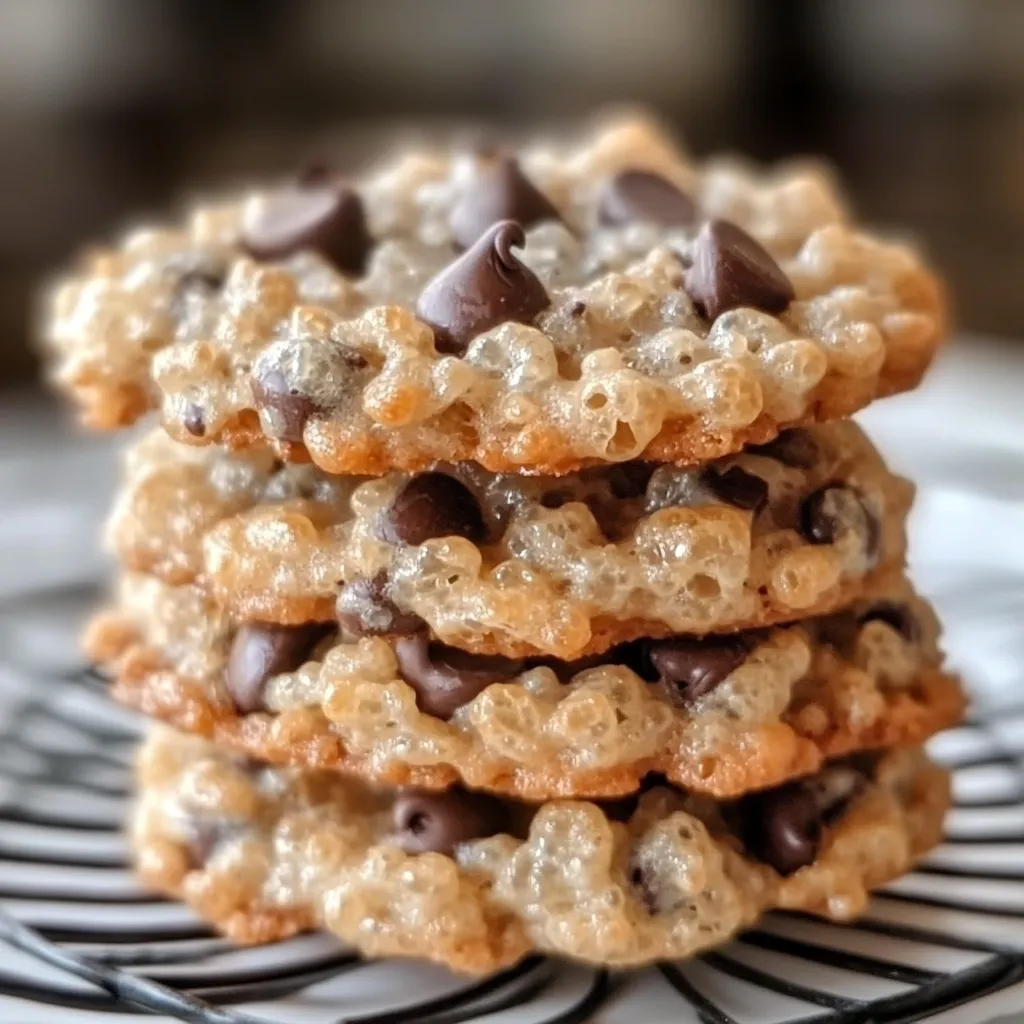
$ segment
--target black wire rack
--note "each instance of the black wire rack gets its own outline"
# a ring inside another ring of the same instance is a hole
[[[454,1024],[492,1018],[516,1024],[576,1024],[594,1019],[655,1024],[696,1016],[703,1024],[798,1021],[818,1024],[912,1021],[1024,982],[1024,713],[969,724],[942,737],[934,751],[953,768],[955,801],[944,844],[917,871],[883,890],[862,920],[842,927],[796,915],[770,915],[758,929],[699,959],[621,975],[536,956],[482,981],[459,978],[423,964],[367,962],[320,934],[242,951],[213,933],[184,908],[139,890],[132,878],[120,831],[130,793],[130,766],[141,723],[105,700],[103,679],[87,670],[59,671],[35,660],[2,656],[0,680],[0,940],[10,948],[0,960],[0,1021],[17,1020],[16,1006],[28,1003],[54,1006],[54,1020],[66,1021],[70,1009],[92,1014],[153,1014],[197,1024],[323,1022],[327,1024]]]

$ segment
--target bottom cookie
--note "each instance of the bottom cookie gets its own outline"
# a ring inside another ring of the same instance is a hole
[[[901,874],[938,841],[949,797],[947,775],[916,748],[836,760],[808,778],[734,801],[718,802],[658,784],[629,800],[608,802],[558,801],[533,806],[455,789],[446,793],[380,792],[332,771],[261,767],[203,742],[158,726],[141,749],[138,760],[138,802],[131,830],[137,867],[144,882],[183,899],[230,936],[241,942],[266,942],[319,925],[369,956],[418,956],[470,974],[498,970],[533,950],[621,968],[688,956],[723,942],[771,908],[796,909],[843,921],[862,912],[870,889]]]

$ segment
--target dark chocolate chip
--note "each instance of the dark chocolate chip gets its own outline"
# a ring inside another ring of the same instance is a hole
[[[198,437],[204,437],[206,429],[203,411],[201,407],[194,403],[189,403],[185,410],[183,418],[183,425],[186,431],[193,436]]]
[[[626,504],[642,498],[655,468],[651,463],[633,461],[609,467],[592,475],[585,470],[576,486],[559,485],[556,478],[551,481],[551,487],[540,495],[539,502],[544,508],[557,509],[570,502],[582,502],[589,508],[605,537],[614,540],[626,535],[635,524],[635,514],[637,509]]]
[[[331,626],[321,623],[311,623],[298,626],[286,626],[262,623],[246,623],[239,628],[233,640],[225,673],[226,686],[239,712],[246,714],[264,709],[263,689],[267,681],[275,675],[296,670],[305,662],[319,641],[331,631]]]
[[[646,222],[668,227],[687,227],[693,225],[697,216],[697,206],[690,197],[665,178],[646,170],[627,170],[617,175],[605,184],[598,201],[598,214],[600,222],[607,225],[620,225],[635,222]]]
[[[389,579],[387,573],[382,571],[371,578],[363,577],[352,580],[341,588],[336,603],[336,617],[342,629],[353,637],[380,635],[405,635],[417,632],[425,627],[425,623],[417,614],[402,611],[391,599],[389,593]]]
[[[438,472],[427,472],[413,477],[399,490],[390,506],[381,518],[379,532],[382,539],[391,543],[418,545],[432,538],[459,536],[474,542],[483,540],[486,533],[482,512],[476,499],[468,488],[454,477]]]
[[[840,484],[830,484],[814,492],[805,499],[800,508],[801,532],[810,543],[823,545],[836,543],[845,529],[855,526],[855,520],[861,517],[865,532],[865,552],[872,562],[878,554],[880,531],[878,520],[866,505],[862,497],[854,488]]]
[[[738,508],[756,513],[761,510],[768,501],[769,491],[767,483],[761,478],[736,466],[732,466],[723,473],[710,468],[703,476],[703,483],[722,501]]]
[[[724,312],[741,307],[750,307],[774,314],[783,312],[795,296],[791,282],[774,260],[752,237],[731,222],[716,219],[704,225],[696,239],[692,265],[685,276],[685,288],[698,309],[708,320],[714,320]]]
[[[545,492],[541,497],[541,504],[544,508],[551,509],[557,509],[574,500],[574,492],[570,489],[564,488]]]
[[[652,642],[645,639],[641,639],[619,644],[600,655],[591,657],[597,658],[599,664],[626,667],[647,682],[657,682],[660,677],[660,672],[651,659]],[[654,780],[655,776],[647,776]]]
[[[823,827],[822,814],[815,796],[802,784],[795,783],[746,798],[740,804],[744,842],[749,852],[775,869],[779,874],[787,876],[814,862],[819,850]]]
[[[370,234],[362,201],[353,189],[340,183],[320,179],[285,187],[267,198],[253,218],[244,225],[242,244],[251,255],[260,260],[281,260],[301,250],[314,249],[344,273],[361,274],[374,243]]]
[[[818,446],[812,434],[804,428],[792,428],[782,432],[771,441],[761,445],[754,445],[747,448],[750,453],[772,458],[790,467],[808,469],[815,466],[819,458]]]
[[[639,797],[637,793],[620,797],[595,801],[609,820],[627,823],[639,807]]]
[[[649,914],[657,914],[658,902],[652,878],[649,872],[639,865],[633,865],[630,870],[629,877],[630,884]]]
[[[635,640],[619,644],[601,653],[591,654],[570,661],[544,656],[527,659],[525,668],[541,667],[551,668],[561,682],[566,683],[580,673],[597,667],[612,666],[624,667],[648,682],[657,682],[659,678],[658,670],[653,666],[650,656],[651,640]],[[659,777],[652,774],[644,778],[656,783]]]
[[[417,705],[421,710],[444,720],[449,720],[456,710],[469,702],[490,685],[508,680],[519,673],[523,667],[523,661],[497,656],[474,655],[439,643],[431,643],[423,633],[396,640],[395,651],[401,676],[416,693]]]
[[[325,411],[312,396],[297,387],[291,386],[281,369],[258,369],[251,375],[250,382],[256,410],[268,413],[274,437],[281,440],[302,443],[304,425],[314,415]],[[334,372],[343,373],[362,370],[369,364],[359,351],[342,343],[330,342],[319,355]]]
[[[312,397],[295,388],[289,386],[282,372],[278,370],[269,370],[251,378],[251,386],[257,411],[272,411],[276,431],[275,436],[281,440],[301,443],[303,438],[303,428],[310,417],[315,413],[322,411]]]
[[[395,844],[408,853],[415,854],[427,852],[450,854],[459,844],[494,835],[506,830],[508,823],[508,813],[502,801],[484,794],[452,790],[444,793],[408,792],[398,794],[392,809]]]
[[[623,462],[609,468],[609,482],[613,495],[620,500],[629,500],[643,497],[656,467],[654,463],[638,461]]]
[[[845,487],[827,486],[812,493],[802,503],[800,515],[802,533],[807,540],[815,544],[831,544],[835,542],[840,532],[840,524],[834,511],[831,507],[845,491]]]
[[[463,355],[474,337],[504,322],[511,321],[528,324],[551,303],[541,282],[511,250],[524,244],[525,236],[522,226],[514,221],[505,220],[491,226],[467,251],[446,267],[426,285],[417,302],[416,315],[433,329],[435,345],[439,352]]]
[[[659,684],[674,701],[685,706],[711,692],[745,661],[750,652],[750,645],[741,638],[722,636],[704,639],[682,638],[651,642],[647,655],[658,676]]]
[[[526,664],[530,668],[543,666],[553,670],[561,682],[569,682],[575,675],[593,668],[605,666],[619,666],[627,668],[646,681],[655,683],[658,679],[658,672],[652,665],[649,655],[650,642],[646,640],[636,640],[619,644],[601,653],[591,654],[569,661],[545,656],[528,659]]]
[[[908,643],[918,643],[921,638],[921,627],[917,620],[906,606],[890,602],[882,602],[875,605],[861,616],[859,621],[862,625],[872,621],[879,621],[884,622],[900,634]]]
[[[523,173],[515,158],[505,157],[497,160],[479,179],[471,190],[462,195],[453,208],[450,220],[454,240],[461,249],[468,248],[495,223],[501,221],[516,221],[525,229],[544,221],[561,219],[559,212],[550,201]]]

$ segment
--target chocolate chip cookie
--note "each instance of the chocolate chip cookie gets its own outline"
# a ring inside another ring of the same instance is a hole
[[[618,968],[683,957],[725,941],[769,909],[780,906],[845,921],[864,909],[869,890],[899,875],[939,841],[948,797],[948,777],[915,749],[893,750],[881,756],[834,761],[797,783],[730,802],[714,802],[665,785],[653,785],[627,805],[555,800],[539,807],[456,790],[440,795],[408,791],[381,794],[330,771],[257,768],[201,742],[158,729],[139,752],[139,796],[131,832],[137,868],[149,885],[181,897],[216,926],[241,942],[263,942],[319,925],[369,956],[408,956],[430,959],[467,974],[496,970],[534,950]]]
[[[427,626],[443,641],[476,653],[577,658],[635,638],[747,628],[829,612],[869,592],[880,577],[902,568],[905,548],[904,521],[913,491],[908,482],[889,472],[859,427],[848,421],[786,431],[771,442],[692,469],[632,461],[553,478],[494,473],[466,464],[371,479],[332,476],[309,465],[286,465],[267,450],[242,452],[179,445],[158,431],[144,438],[127,455],[125,483],[110,520],[107,537],[123,564],[174,583],[198,580],[235,617],[289,625],[344,618],[352,635],[399,633]]]
[[[635,641],[577,661],[470,654],[432,639],[422,627],[395,636],[349,635],[346,621],[327,632],[324,623],[285,627],[254,622],[235,624],[193,586],[172,588],[149,577],[127,577],[118,606],[95,620],[89,639],[90,653],[111,669],[117,700],[261,760],[337,769],[378,783],[440,789],[457,783],[532,800],[571,796],[612,796],[633,793],[652,772],[694,791],[728,798],[814,771],[830,756],[921,741],[960,718],[964,700],[957,681],[944,673],[937,645],[938,627],[931,609],[901,581],[840,613],[787,627],[699,639],[691,636]]]
[[[568,473],[586,465],[642,459],[692,465],[770,439],[785,427],[847,416],[875,398],[915,386],[946,330],[941,286],[911,248],[864,233],[853,224],[830,180],[819,171],[794,166],[758,174],[724,160],[695,165],[645,121],[628,119],[604,124],[569,148],[542,141],[515,151],[409,152],[355,180],[321,169],[265,190],[194,208],[172,225],[134,230],[111,247],[91,250],[51,292],[44,333],[54,379],[94,427],[121,427],[156,409],[170,433],[185,444],[269,445],[290,461],[308,458],[328,472],[354,474],[423,470],[438,462],[476,461],[495,472]]]

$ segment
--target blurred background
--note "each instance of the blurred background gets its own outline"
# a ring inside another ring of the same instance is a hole
[[[1024,329],[1024,2],[998,0],[434,0],[0,0],[0,382],[23,381],[35,372],[27,331],[32,291],[40,277],[90,236],[110,234],[131,216],[158,212],[184,190],[288,169],[323,142],[355,163],[373,151],[394,125],[424,117],[440,124],[468,119],[526,124],[576,117],[612,100],[646,101],[683,133],[692,151],[737,148],[766,159],[801,151],[822,152],[839,166],[862,216],[875,223],[907,225],[951,277],[959,321],[967,329],[1013,337]]]

